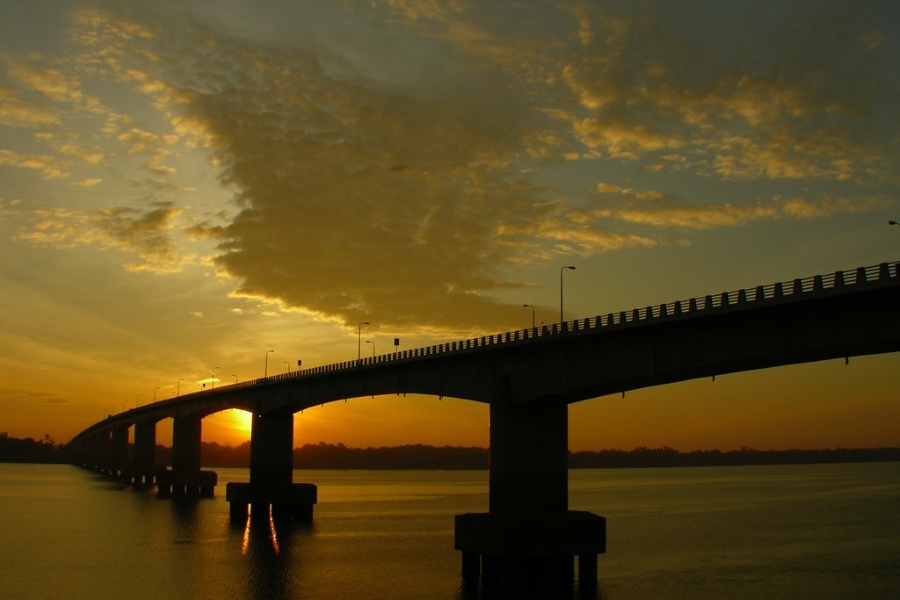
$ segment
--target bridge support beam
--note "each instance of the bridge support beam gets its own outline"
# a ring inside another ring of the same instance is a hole
[[[233,520],[246,520],[248,506],[252,515],[268,519],[270,515],[274,518],[290,518],[303,522],[312,522],[313,506],[317,501],[317,487],[312,483],[292,483],[293,467],[293,412],[280,412],[274,413],[254,414],[252,418],[250,451],[250,483],[229,482],[226,486],[226,499],[230,504],[230,515]]]
[[[128,444],[129,440],[128,425],[121,427],[117,427],[112,430],[109,465],[108,466],[107,476],[116,480],[124,480],[128,466]]]
[[[217,480],[215,471],[201,471],[201,435],[202,417],[193,415],[185,417],[175,417],[173,424],[172,469],[160,472],[158,478],[158,496],[163,497],[197,496],[212,497]]]
[[[457,515],[455,522],[455,548],[462,552],[464,584],[514,591],[518,588],[529,590],[542,587],[553,589],[573,585],[576,557],[578,564],[578,584],[582,592],[590,593],[597,586],[597,556],[605,551],[605,519],[592,513],[568,510],[568,406],[564,403],[540,406],[520,406],[498,401],[490,405],[490,468],[489,513]]]
[[[84,466],[96,472],[104,475],[108,475],[111,463],[111,435],[109,431],[103,431],[91,437],[85,455],[86,462]]]
[[[132,485],[139,488],[146,487],[151,487],[156,483],[157,469],[155,459],[156,435],[156,423],[152,421],[140,421],[135,424],[134,435],[134,455],[129,476]]]

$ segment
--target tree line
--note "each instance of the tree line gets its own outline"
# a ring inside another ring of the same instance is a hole
[[[67,462],[62,447],[55,444],[49,435],[36,439],[29,437],[21,438],[10,437],[7,432],[0,432],[0,462],[39,463],[60,463]]]
[[[614,449],[609,450],[569,452],[568,463],[570,468],[629,468],[764,465],[900,461],[900,448],[837,449],[803,450],[757,450],[746,447],[733,451],[710,450],[679,451],[670,447],[654,448],[640,447],[629,451]],[[321,442],[295,448],[293,454],[295,468],[305,469],[378,469],[481,470],[489,468],[489,452],[487,448],[473,447],[414,445],[359,448]],[[0,462],[47,463],[67,463],[73,460],[65,446],[56,444],[47,436],[41,439],[11,437],[3,431],[0,435]],[[201,462],[205,468],[228,467],[247,468],[250,463],[250,441],[234,446],[205,441],[201,445]],[[157,444],[155,459],[158,465],[171,465],[171,448]],[[129,454],[134,451],[130,445]]]

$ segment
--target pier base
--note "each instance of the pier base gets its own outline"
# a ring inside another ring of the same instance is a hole
[[[132,467],[127,470],[125,474],[124,481],[136,489],[148,489],[154,487],[158,482],[160,475],[166,469],[158,468],[142,468]]]
[[[497,517],[488,513],[474,513],[457,515],[455,519],[455,549],[462,551],[462,573],[464,585],[468,587],[480,585],[485,589],[517,590],[558,589],[571,587],[576,579],[575,567],[576,557],[578,566],[577,578],[579,590],[583,595],[593,593],[597,587],[597,557],[606,552],[606,521],[604,517],[582,511],[570,511],[558,517],[543,517],[535,519]]]
[[[215,487],[217,483],[217,474],[213,471],[180,472],[173,470],[162,470],[157,474],[158,497],[162,498],[179,497],[213,497]]]
[[[290,518],[296,521],[308,523],[313,520],[313,507],[317,502],[317,485],[309,483],[248,483],[228,482],[226,486],[226,499],[230,504],[230,515],[232,520],[246,520],[248,513],[248,507],[252,506],[252,513],[268,515],[270,505],[273,518]]]

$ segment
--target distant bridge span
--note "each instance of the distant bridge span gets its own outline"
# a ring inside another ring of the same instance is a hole
[[[596,568],[596,555],[605,550],[605,524],[600,517],[567,511],[567,404],[609,394],[708,376],[845,357],[900,351],[900,263],[893,262],[578,320],[449,343],[298,371],[180,396],[116,414],[80,432],[68,445],[92,450],[83,463],[125,476],[129,428],[134,427],[134,464],[137,472],[154,466],[150,444],[155,438],[155,423],[173,417],[173,469],[159,481],[191,481],[190,473],[199,473],[200,420],[206,415],[234,407],[252,412],[250,488],[229,488],[231,505],[299,503],[272,489],[310,485],[291,483],[294,412],[337,400],[368,396],[409,393],[452,397],[491,404],[491,433],[490,513],[457,517],[456,547],[463,551],[465,572],[503,572],[502,561],[535,556],[581,556],[579,570]],[[527,540],[508,523],[526,524],[530,532]],[[314,492],[307,511],[300,512],[310,519]],[[535,526],[550,519],[552,526]]]

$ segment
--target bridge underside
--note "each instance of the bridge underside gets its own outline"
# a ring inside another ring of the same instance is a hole
[[[496,365],[514,403],[576,402],[620,392],[710,376],[839,358],[900,351],[900,288],[888,288],[841,298],[773,305],[733,312],[728,311],[679,320],[664,320],[655,325],[609,332],[602,337],[572,335],[532,356],[512,352]]]

